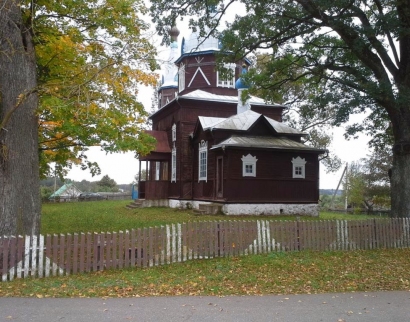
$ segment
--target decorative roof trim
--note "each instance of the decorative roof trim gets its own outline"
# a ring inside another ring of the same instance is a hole
[[[196,71],[189,84],[188,83],[188,87],[190,87],[195,78],[198,73],[198,71],[201,73],[208,85],[209,87],[210,83],[209,80],[207,78],[200,67],[198,67]]]
[[[186,57],[201,55],[206,55],[218,53],[222,53],[220,52],[222,51],[213,49],[211,50],[198,51],[186,52],[184,53],[173,63],[177,64],[180,62]],[[248,58],[244,58],[244,60],[247,64],[251,65],[252,64],[250,60]]]

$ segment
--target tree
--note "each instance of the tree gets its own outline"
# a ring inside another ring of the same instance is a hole
[[[98,182],[98,186],[102,188],[102,190],[100,188],[100,191],[106,191],[114,192],[118,191],[117,183],[116,183],[114,179],[112,179],[107,175],[106,175],[102,177],[102,179]]]
[[[280,87],[285,83],[294,82],[304,76],[304,85],[312,84],[321,90],[311,100],[318,105],[310,105],[319,112],[330,109],[334,114],[333,125],[339,125],[347,121],[351,114],[368,111],[369,115],[363,123],[354,125],[348,129],[348,134],[353,135],[360,131],[366,132],[378,139],[391,130],[393,141],[393,165],[391,171],[391,189],[392,211],[394,216],[405,217],[410,216],[410,24],[410,3],[406,0],[337,0],[333,1],[317,0],[274,1],[238,0],[191,1],[187,4],[184,0],[170,2],[162,0],[152,0],[151,12],[158,31],[167,40],[166,28],[174,22],[178,16],[195,16],[199,18],[190,20],[190,26],[201,29],[201,35],[206,36],[205,29],[220,37],[222,45],[221,52],[232,52],[223,59],[233,61],[257,50],[264,49],[271,55],[272,65],[279,61],[283,71],[299,69],[304,72],[295,76],[290,72],[286,78],[275,78],[274,72],[269,80],[270,88]],[[242,16],[237,15],[224,31],[218,33],[216,29],[226,11],[235,3],[243,3],[244,9]],[[376,144],[381,141],[375,140],[370,144]]]
[[[156,51],[150,40],[147,32],[148,26],[140,17],[147,12],[141,0],[134,1],[128,0],[115,1],[75,0],[62,3],[37,0],[30,10],[32,16],[40,90],[39,122],[41,174],[46,175],[51,173],[50,164],[54,162],[61,177],[66,174],[66,170],[74,164],[79,164],[83,169],[89,168],[92,174],[101,174],[97,163],[87,159],[85,152],[89,146],[100,146],[106,153],[132,151],[144,155],[152,148],[154,140],[143,132],[146,123],[147,113],[142,105],[137,99],[139,85],[155,85],[157,77],[154,71],[157,67],[155,57]]]
[[[375,207],[382,209],[388,209],[390,206],[390,184],[388,174],[388,170],[391,166],[392,162],[392,154],[390,149],[385,149],[374,152],[369,156],[356,162],[351,163],[347,172],[347,178],[344,183],[345,188],[344,192],[348,197],[348,203],[356,210],[366,209],[368,213],[372,212]]]
[[[9,234],[35,234],[39,232],[40,207],[38,148],[38,118],[36,113],[38,98],[35,55],[30,24],[24,25],[19,0],[0,0],[0,7],[0,235]]]
[[[54,168],[61,176],[74,164],[78,164],[96,174],[100,171],[97,163],[87,159],[85,153],[88,146],[99,146],[108,153],[119,151],[134,151],[138,154],[147,154],[153,146],[155,139],[143,133],[147,115],[141,103],[136,98],[139,84],[152,85],[156,80],[155,47],[151,44],[146,33],[148,26],[140,17],[147,12],[142,0],[99,1],[93,0],[48,1],[42,0],[0,0],[0,203],[0,235],[39,233],[40,212],[39,167],[41,175],[54,174]],[[55,163],[52,171],[49,165]]]

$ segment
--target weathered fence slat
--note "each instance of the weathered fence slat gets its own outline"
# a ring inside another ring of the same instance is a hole
[[[0,272],[2,276],[2,281],[4,282],[8,280],[9,262],[9,243],[13,237],[7,238],[5,235],[0,241],[0,258],[2,258],[2,263]]]

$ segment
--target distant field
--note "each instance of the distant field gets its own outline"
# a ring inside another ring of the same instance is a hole
[[[296,220],[296,216],[251,216],[195,215],[192,210],[185,210],[157,207],[153,208],[127,209],[124,207],[131,201],[127,200],[119,201],[98,201],[82,202],[60,203],[48,203],[43,205],[42,210],[42,218],[41,233],[45,234],[87,232],[115,231],[177,223],[196,221],[235,220],[255,220],[259,219],[278,220]],[[331,219],[352,220],[368,219],[370,216],[362,215],[345,214],[326,212],[321,212],[319,218],[305,217],[301,217],[302,220],[327,220]]]

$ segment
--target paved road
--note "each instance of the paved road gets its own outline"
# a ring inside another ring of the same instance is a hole
[[[259,321],[277,321],[304,322],[308,321],[343,322],[367,321],[376,322],[410,322],[410,292],[400,291],[392,292],[381,292],[334,294],[276,296],[278,295],[256,296],[198,297],[160,297],[109,299],[60,299],[14,298],[0,298],[0,321],[19,321],[46,322],[57,321],[67,322],[141,321]]]

